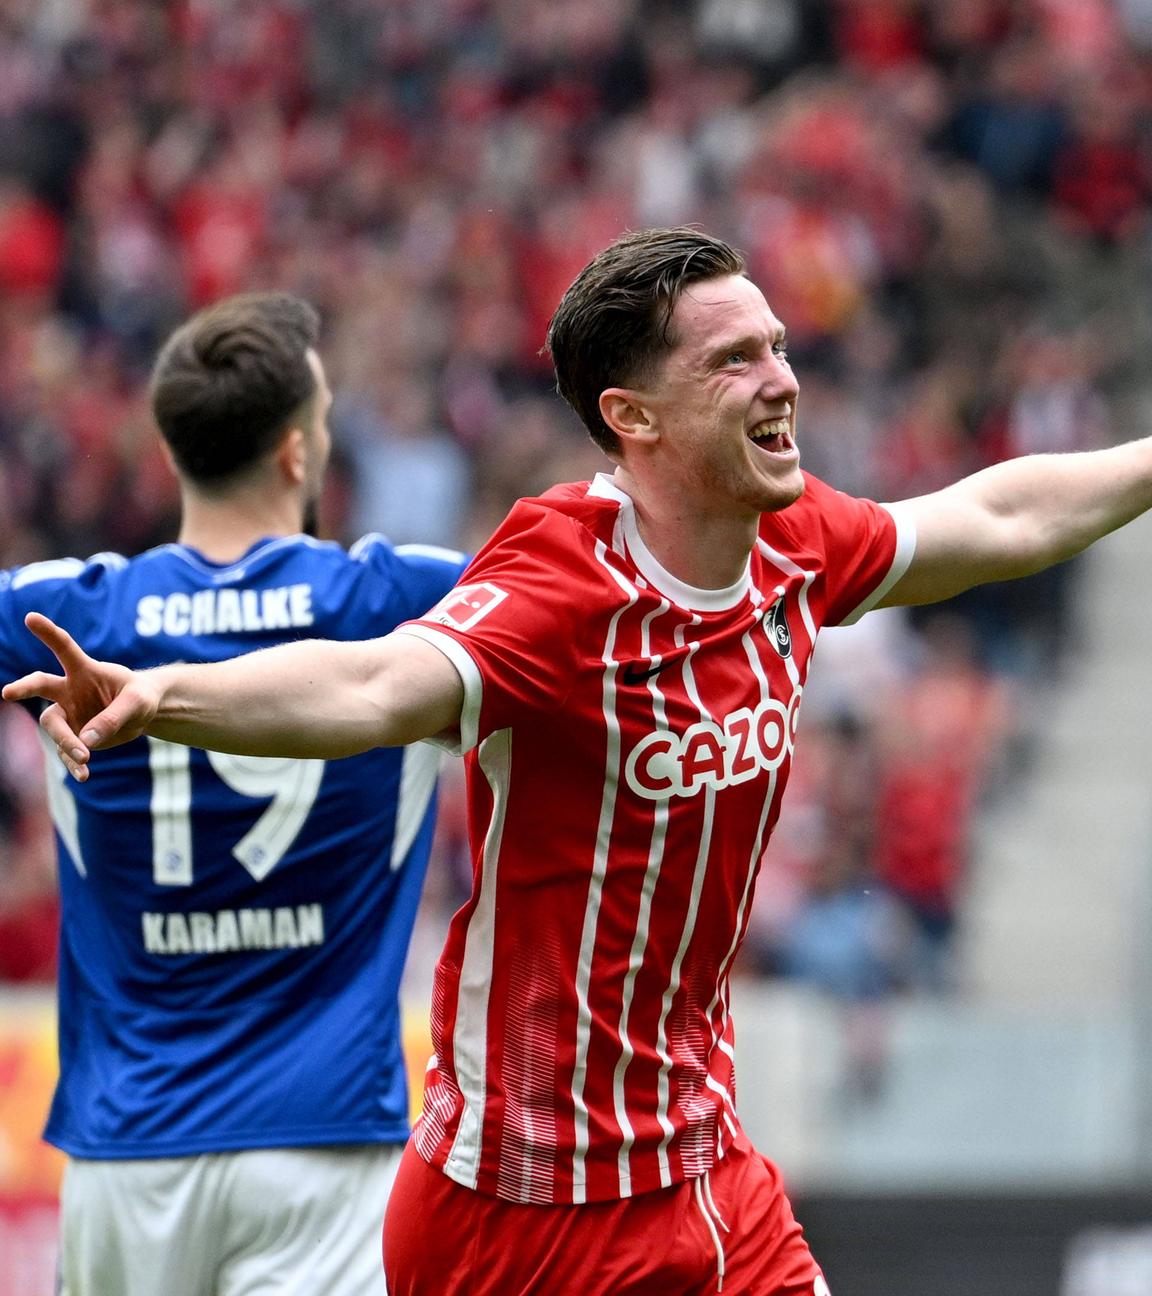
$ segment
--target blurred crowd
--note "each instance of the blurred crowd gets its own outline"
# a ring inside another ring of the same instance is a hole
[[[806,466],[844,490],[886,500],[921,493],[1007,455],[1091,447],[1132,433],[1144,396],[1152,161],[1152,0],[375,0],[0,0],[0,566],[101,550],[135,551],[173,537],[176,497],[149,423],[143,384],[158,342],[188,311],[235,290],[275,286],[307,295],[324,313],[337,456],[326,502],[326,532],[345,540],[372,528],[401,541],[478,545],[515,498],[605,466],[552,389],[541,343],[558,296],[590,255],[626,228],[696,221],[736,243],[787,330],[801,385],[801,440]],[[974,812],[1020,742],[1019,694],[1058,670],[1074,627],[1075,564],[1011,589],[989,588],[931,616],[877,615],[822,649],[793,784],[747,943],[747,970],[807,977],[860,1004],[905,986],[946,987]],[[0,977],[51,976],[50,852],[23,718],[0,713]],[[452,906],[461,887],[459,790],[450,775],[429,906]]]

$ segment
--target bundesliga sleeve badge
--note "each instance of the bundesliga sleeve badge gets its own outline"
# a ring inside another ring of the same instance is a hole
[[[449,593],[428,615],[428,619],[461,631],[470,629],[507,598],[507,592],[488,582],[460,586]]]

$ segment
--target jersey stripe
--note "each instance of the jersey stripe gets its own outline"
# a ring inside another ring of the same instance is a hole
[[[406,543],[395,547],[394,551],[398,557],[414,557],[429,558],[449,562],[464,562],[465,554],[460,551],[442,546],[418,543]]]
[[[453,1063],[457,1083],[464,1104],[455,1138],[444,1169],[452,1178],[470,1187],[475,1187],[482,1153],[486,1089],[489,999],[495,943],[494,932],[499,859],[505,824],[511,757],[512,733],[504,729],[486,738],[479,748],[479,764],[492,791],[493,805],[488,831],[483,844],[480,895],[470,921],[460,973],[456,1021],[453,1039]]]
[[[589,1145],[588,1110],[584,1100],[588,1052],[592,1020],[589,1004],[589,994],[597,924],[607,866],[611,829],[617,792],[620,766],[620,734],[615,712],[616,675],[618,667],[614,654],[617,628],[624,613],[635,604],[639,596],[637,589],[606,560],[607,550],[602,541],[596,540],[595,556],[628,600],[616,609],[609,622],[602,655],[604,667],[602,708],[607,740],[607,750],[603,792],[594,862],[590,879],[576,975],[577,1022],[575,1062],[571,1088],[575,1125],[575,1145],[573,1155],[573,1202],[585,1201],[586,1185],[585,1160]]]
[[[815,644],[817,632],[809,605],[808,592],[814,578],[815,572],[806,571],[785,556],[775,550],[761,539],[758,543],[758,547],[765,556],[787,576],[800,577],[803,582],[797,596],[803,624],[811,645]],[[790,673],[795,683],[795,666]],[[779,588],[778,593],[782,594],[783,590]]]
[[[667,1022],[669,1013],[681,984],[681,970],[695,932],[702,891],[711,856],[712,833],[716,804],[716,791],[707,786],[703,792],[703,814],[695,861],[689,901],[667,988],[663,1000],[659,1028],[661,1038],[667,1040]],[[693,1176],[704,1172],[712,1160],[704,1148],[705,1140],[710,1144],[706,1129],[694,1120],[681,1141],[680,1156],[684,1173]],[[685,661],[683,672],[686,690],[701,720],[712,720],[712,715],[700,696],[692,666],[692,658],[699,649],[699,641],[692,641]],[[687,625],[698,626],[701,618],[694,614],[688,623],[677,627],[676,638],[682,643],[686,637]],[[704,1066],[709,1066],[710,1058],[704,1057]],[[705,1086],[711,1077],[705,1074]],[[680,1057],[682,1064],[688,1059]]]
[[[78,559],[51,559],[30,564],[20,569],[11,579],[11,589],[16,590],[35,583],[48,580],[73,578],[82,572],[85,565],[83,561]]]
[[[662,866],[668,819],[667,802],[656,802],[644,881],[641,893],[641,907],[625,983],[620,1025],[621,1051],[614,1078],[614,1108],[624,1136],[618,1158],[618,1170],[621,1186],[631,1182],[630,1154],[634,1141],[634,1132],[627,1117],[625,1083],[627,1069],[635,1054],[629,1035],[629,1022],[636,979],[642,965],[649,935],[652,901]],[[641,657],[649,659],[654,666],[662,660],[661,655],[651,653],[652,623],[670,609],[670,602],[664,597],[641,621],[640,633]],[[664,723],[664,707],[657,676],[653,675],[645,683],[652,700],[654,716],[658,725]],[[667,1137],[671,1137],[672,1127],[663,1113],[661,1123]],[[668,1183],[666,1157],[661,1168],[661,1183]]]
[[[392,848],[390,856],[390,867],[393,872],[401,867],[421,827],[436,786],[441,757],[437,748],[425,743],[416,743],[402,749],[402,763]]]
[[[770,814],[775,800],[778,772],[774,768],[769,774],[752,850],[745,869],[745,880],[737,909],[731,942],[720,964],[715,995],[706,1010],[706,1015],[713,1023],[717,1023],[717,1013],[720,1009],[719,1023],[713,1025],[712,1045],[730,1051],[726,1047],[725,1034],[730,1017],[730,971],[745,932],[753,888],[765,847]],[[752,641],[752,632],[748,632],[741,639],[753,673],[759,681],[762,702],[770,696],[769,684],[761,661]]]
[[[473,625],[426,618],[421,630],[430,642],[449,641],[478,677],[465,687],[480,739],[508,728],[514,733],[495,898],[491,898],[491,802],[501,797],[475,753],[469,759],[471,835],[477,851],[474,897],[453,922],[439,975],[433,1038],[440,1058],[428,1081],[428,1115],[416,1138],[421,1154],[456,1174],[468,1141],[478,1188],[515,1201],[593,1202],[644,1192],[706,1173],[740,1133],[735,1107],[731,976],[789,768],[800,699],[817,630],[829,611],[857,602],[891,567],[894,526],[875,506],[838,496],[818,484],[788,517],[766,518],[743,577],[724,591],[697,590],[671,578],[642,546],[632,502],[613,483],[565,488],[521,507],[473,563],[470,580],[497,586],[505,597]],[[491,977],[484,1039],[464,1026],[477,1015],[473,985],[481,974]],[[497,947],[487,966],[465,967],[476,930]],[[485,1056],[484,1113],[470,1113],[480,1093],[475,1066]]]
[[[77,803],[67,788],[67,781],[70,776],[57,756],[56,745],[43,729],[37,728],[37,735],[45,750],[45,762],[47,794],[50,813],[58,834],[80,877],[87,877],[87,868],[80,849]]]

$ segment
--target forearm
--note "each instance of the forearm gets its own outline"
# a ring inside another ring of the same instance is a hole
[[[967,483],[986,509],[1007,528],[1009,538],[1004,545],[1005,560],[1015,569],[1006,574],[1021,574],[1020,569],[1037,570],[1073,556],[1107,534],[1152,508],[1152,437],[1103,450],[1078,453],[1030,456],[1001,463],[971,477]]]
[[[898,507],[912,519],[917,535],[914,559],[905,575],[882,600],[883,605],[929,603],[950,597],[976,585],[1029,575],[1075,555],[1105,535],[1152,508],[1152,438],[1103,450],[1059,455],[1032,455],[994,465],[933,494],[902,502]]]
[[[378,680],[379,641],[348,643],[305,641],[268,649],[210,665],[169,664],[144,673],[141,683],[154,689],[159,700],[155,717],[148,725],[148,733],[170,741],[239,754],[326,758],[340,757],[409,740],[390,720]]]
[[[41,714],[41,725],[74,778],[86,780],[91,750],[116,746],[147,734],[178,743],[245,755],[335,758],[382,746],[400,745],[458,729],[464,700],[463,682],[446,655],[420,638],[400,633],[365,642],[311,641],[287,644],[216,664],[167,666],[135,672],[122,665],[90,658],[63,627],[34,611],[25,618],[26,625],[56,657],[64,674],[35,671],[3,686],[3,697],[13,702],[40,698],[50,703]]]

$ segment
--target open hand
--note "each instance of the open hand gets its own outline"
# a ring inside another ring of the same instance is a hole
[[[56,744],[59,757],[76,780],[85,781],[89,775],[88,763],[91,750],[119,745],[138,737],[154,717],[158,703],[157,691],[142,676],[123,666],[90,658],[65,630],[40,613],[28,613],[24,623],[56,656],[64,673],[57,675],[42,671],[34,672],[3,687],[4,700],[19,701],[40,697],[52,703],[41,715],[39,724]]]

